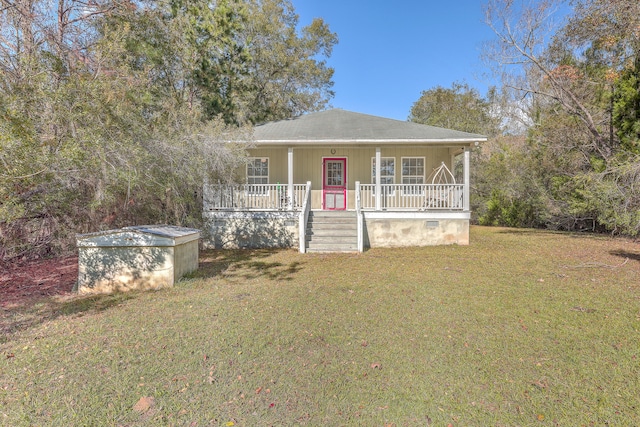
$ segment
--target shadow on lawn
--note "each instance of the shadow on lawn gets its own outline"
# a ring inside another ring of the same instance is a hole
[[[523,235],[521,236],[534,235],[552,235],[565,236],[573,238],[602,239],[607,239],[611,237],[610,235],[589,230],[579,231],[554,230],[550,229],[534,228],[517,228],[495,227],[499,229],[498,233],[502,234]]]
[[[136,297],[145,291],[131,291],[108,294],[101,294],[81,296],[79,295],[31,299],[19,305],[0,309],[0,345],[10,341],[14,333],[34,327],[62,316],[81,316],[104,311]],[[208,278],[222,275],[228,277],[248,280],[263,277],[269,280],[282,281],[292,280],[293,276],[302,269],[302,263],[296,261],[286,264],[279,262],[271,262],[264,260],[283,249],[239,249],[237,250],[210,250],[201,252],[198,270],[186,276],[192,278]]]
[[[200,257],[199,269],[190,275],[190,277],[199,278],[208,278],[222,275],[228,277],[237,277],[245,279],[255,279],[260,277],[264,277],[271,280],[292,280],[292,276],[302,269],[302,263],[295,261],[288,264],[284,264],[280,262],[268,262],[263,259],[283,250],[281,249],[236,249],[234,250],[212,250],[202,251]]]
[[[555,230],[544,229],[530,228],[519,228],[497,227],[489,227],[491,228],[495,228],[497,234],[505,234],[518,236],[522,236],[539,235],[570,235],[574,234],[578,235],[581,233],[574,233],[566,232]]]
[[[22,305],[3,310],[0,314],[0,344],[10,341],[12,335],[16,332],[25,330],[56,319],[62,316],[81,316],[101,312],[118,305],[125,301],[136,297],[139,292],[132,291],[125,293],[104,294],[83,296],[76,296],[60,298],[52,297],[36,300],[31,300]]]
[[[609,252],[611,255],[620,257],[640,262],[640,253],[632,252],[626,250],[620,249],[616,250],[614,250]]]

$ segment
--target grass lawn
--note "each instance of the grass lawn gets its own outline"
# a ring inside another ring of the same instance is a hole
[[[292,250],[270,251],[214,251],[201,253],[201,270],[171,289],[154,292],[47,301],[15,313],[16,331],[0,339],[0,426],[138,426],[142,425],[193,426],[448,426],[636,426],[640,425],[640,245],[627,240],[539,231],[473,227],[470,247],[455,246],[370,250],[362,254],[300,254]],[[22,321],[39,315],[40,321]]]

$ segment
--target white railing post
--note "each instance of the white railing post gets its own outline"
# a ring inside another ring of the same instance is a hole
[[[306,230],[311,203],[310,199],[311,197],[311,182],[307,180],[305,195],[302,203],[302,207],[301,211],[299,215],[299,253],[306,253]]]
[[[463,211],[470,211],[470,202],[469,198],[470,192],[470,147],[464,147],[464,163],[463,167],[464,173],[463,201]]]
[[[375,210],[380,212],[381,208],[381,151],[380,147],[376,147],[375,162]]]
[[[293,201],[294,197],[293,186],[294,186],[293,181],[293,148],[289,146],[288,151],[288,172],[287,203],[287,207],[286,207],[289,211],[293,209]]]
[[[361,209],[361,193],[360,182],[356,180],[355,185],[355,204],[357,220],[357,244],[358,252],[363,252],[364,246],[363,231],[364,233],[363,224],[363,217]]]

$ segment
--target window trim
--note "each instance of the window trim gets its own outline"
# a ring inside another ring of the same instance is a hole
[[[270,181],[270,157],[261,157],[257,156],[255,157],[248,157],[246,165],[246,173],[247,193],[252,195],[263,196],[268,196],[269,194],[268,188],[264,188],[263,190],[254,191],[250,191],[250,186],[259,185],[269,185]],[[249,175],[249,169],[250,163],[254,162],[257,160],[266,160],[266,175]],[[256,179],[257,178],[266,178],[266,183],[262,183],[258,184],[254,183],[249,183],[250,178]]]
[[[422,178],[422,183],[420,184],[417,183],[413,184],[405,184],[408,185],[422,185],[426,184],[426,156],[402,156],[401,159],[401,179],[402,185],[405,185],[404,178]],[[423,171],[422,175],[404,175],[404,159],[422,159],[422,167]],[[424,196],[425,194],[424,190],[416,192],[410,192],[404,189],[403,190],[403,196]]]
[[[383,160],[387,160],[392,159],[393,161],[393,175],[381,175],[381,184],[385,184],[382,181],[383,178],[391,178],[392,180],[391,184],[395,186],[396,182],[396,161],[395,163],[396,157],[394,156],[386,156],[381,158],[380,156],[381,164]],[[374,186],[371,193],[372,197],[375,197],[375,186],[376,182],[374,172],[374,165],[376,160],[376,156],[371,156],[371,182]],[[392,196],[395,194],[395,187],[393,187],[391,192],[390,192],[385,195]],[[385,194],[384,191],[381,193]]]

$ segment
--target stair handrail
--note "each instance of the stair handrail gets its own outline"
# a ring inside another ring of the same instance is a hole
[[[306,232],[311,203],[310,199],[311,195],[311,182],[307,181],[306,185],[306,189],[301,209],[299,216],[299,253],[306,253]]]

